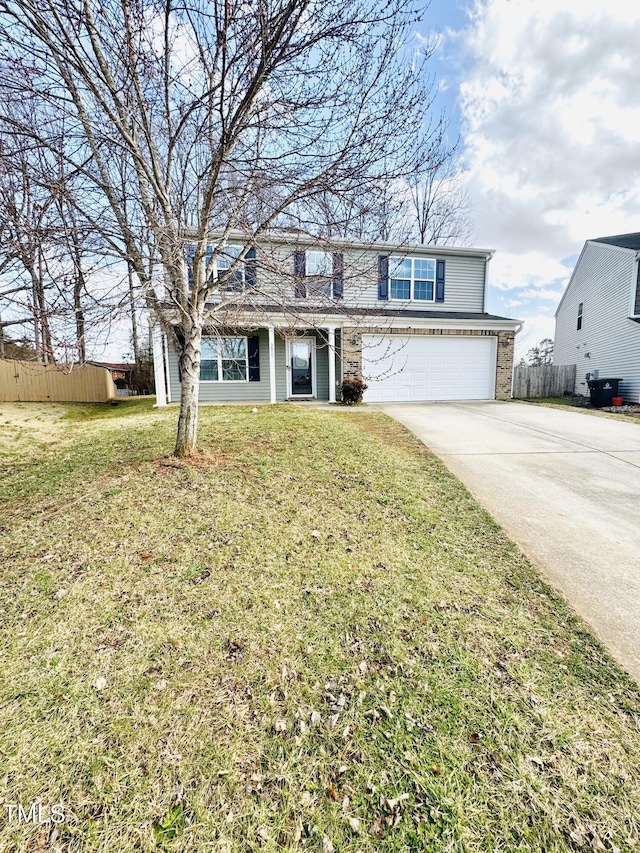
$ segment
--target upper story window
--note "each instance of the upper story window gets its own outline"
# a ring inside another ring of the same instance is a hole
[[[306,253],[306,272],[307,276],[330,276],[332,272],[332,257],[330,253],[318,251],[311,251]]]
[[[583,303],[581,302],[578,307],[577,326],[577,330],[581,330],[582,326],[583,318]]]
[[[241,253],[242,248],[238,246],[226,246],[222,253],[217,256],[216,263],[216,268],[217,278],[224,290],[229,291],[243,291],[245,283],[245,276],[244,263],[237,263],[237,260]],[[230,269],[236,263],[235,268],[232,270]]]
[[[343,295],[343,254],[320,251],[309,251],[294,253],[295,294],[296,298],[316,297],[321,296],[334,299],[341,299]]]
[[[390,299],[422,301],[435,301],[436,263],[435,259],[392,257],[389,260]]]
[[[213,253],[213,247],[207,247],[206,258],[206,264],[208,268],[209,281],[214,280],[218,282],[222,290],[229,292],[241,291],[249,287],[255,287],[257,275],[256,266],[256,253],[255,248],[249,248],[246,252],[243,261],[237,261],[243,250],[243,247],[227,245],[216,257],[215,265],[210,266]],[[195,246],[191,243],[186,250],[188,266],[189,279],[190,285],[193,281],[192,270]]]
[[[441,303],[445,302],[446,259],[442,258],[428,258],[393,256],[381,254],[378,257],[378,300],[400,300],[408,302],[415,301],[421,303],[430,302]]]

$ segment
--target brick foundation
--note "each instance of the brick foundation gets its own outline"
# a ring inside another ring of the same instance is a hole
[[[393,332],[386,332],[378,328],[348,328],[343,329],[343,378],[355,378],[361,376],[362,368],[362,334],[383,335],[436,335],[497,337],[496,399],[510,398],[513,368],[514,348],[514,332],[510,331],[495,332],[487,330],[426,329],[404,328],[394,328]]]

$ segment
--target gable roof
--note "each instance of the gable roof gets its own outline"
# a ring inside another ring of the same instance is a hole
[[[586,241],[576,262],[566,287],[554,314],[556,318],[571,287],[574,276],[589,245],[593,243],[599,243],[613,246],[619,248],[640,252],[640,232],[633,232],[626,234],[609,236],[598,238],[592,238]]]
[[[625,234],[598,238],[594,238],[591,242],[605,243],[611,245],[631,250],[640,251],[640,232],[636,232]]]

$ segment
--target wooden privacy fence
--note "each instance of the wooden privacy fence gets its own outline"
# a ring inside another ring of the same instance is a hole
[[[116,388],[108,370],[90,365],[76,366],[71,370],[66,366],[46,365],[31,361],[0,360],[0,402],[106,402],[116,398]]]
[[[544,397],[561,397],[567,392],[574,394],[576,369],[576,365],[542,365],[538,366],[515,366],[514,373],[512,397],[519,399],[526,399]]]

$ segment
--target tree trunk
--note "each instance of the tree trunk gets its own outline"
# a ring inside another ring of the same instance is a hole
[[[139,366],[140,358],[136,312],[136,308],[134,288],[134,272],[132,263],[128,261],[128,275],[129,297],[131,314],[132,336],[132,342],[135,366]]]
[[[73,293],[74,311],[76,327],[76,336],[78,352],[78,359],[80,364],[84,364],[86,360],[85,319],[82,304],[82,293],[86,290],[82,258],[79,245],[77,229],[75,227],[75,223],[72,218],[74,229],[72,236],[73,240],[73,249],[75,272],[73,284]]]
[[[195,323],[184,329],[185,341],[182,353],[180,357],[181,379],[181,397],[177,436],[174,452],[175,457],[186,457],[195,454],[196,448],[198,421],[198,400],[201,352],[201,343],[202,331],[200,323]]]
[[[84,285],[84,280],[81,271],[77,267],[74,282],[73,292],[75,321],[76,327],[76,337],[79,363],[84,364],[86,360],[85,325],[84,313],[81,301],[81,296]]]
[[[29,269],[31,276],[34,292],[34,308],[36,315],[36,322],[39,327],[41,344],[41,356],[45,364],[55,363],[55,358],[53,352],[51,333],[46,302],[44,279],[44,261],[42,251],[38,249],[37,271],[35,266]]]

